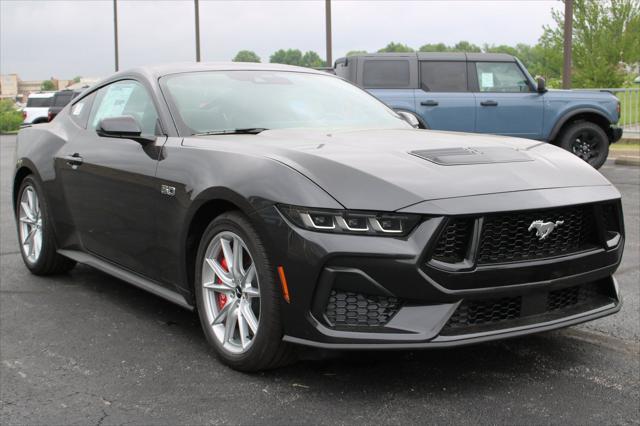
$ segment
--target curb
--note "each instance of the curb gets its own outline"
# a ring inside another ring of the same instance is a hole
[[[640,157],[636,156],[620,156],[615,159],[614,163],[617,165],[621,165],[634,166],[640,167]]]

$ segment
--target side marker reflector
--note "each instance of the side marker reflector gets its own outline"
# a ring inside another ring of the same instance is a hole
[[[284,270],[282,266],[278,266],[277,268],[280,280],[283,296],[283,297],[287,303],[290,303],[290,297],[286,278]]]

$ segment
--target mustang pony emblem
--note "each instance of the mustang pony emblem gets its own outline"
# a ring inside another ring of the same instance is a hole
[[[545,239],[556,227],[564,223],[564,221],[548,222],[544,222],[541,220],[535,220],[529,225],[528,231],[531,231],[532,229],[536,229],[536,236],[541,240]]]

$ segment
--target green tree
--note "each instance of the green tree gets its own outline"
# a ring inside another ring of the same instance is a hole
[[[480,47],[467,41],[461,41],[457,43],[451,49],[451,51],[460,52],[481,52],[482,50]]]
[[[249,50],[240,50],[233,59],[233,62],[253,62],[260,63],[261,61],[260,57],[254,52]]]
[[[449,47],[443,43],[438,43],[434,44],[426,44],[422,46],[419,48],[419,52],[446,52],[450,50],[450,47]]]
[[[406,45],[400,43],[390,42],[387,46],[383,48],[378,50],[378,53],[382,53],[397,52],[403,53],[410,52],[414,52],[414,50]]]
[[[638,21],[640,13],[640,7],[637,0],[604,0],[600,1],[582,0],[575,0],[573,22],[573,59],[572,79],[575,87],[616,87],[622,85],[625,77],[619,62],[633,62],[639,60]],[[564,13],[560,10],[553,10],[552,15],[555,25],[545,26],[540,41],[549,59],[554,63],[562,57]]]
[[[41,86],[41,90],[44,91],[52,91],[56,89],[53,81],[51,80],[46,80],[42,82]]]
[[[272,54],[270,57],[270,62],[284,64],[295,65],[302,66],[302,52],[297,49],[289,49],[285,50],[281,49]]]
[[[6,132],[18,130],[23,119],[21,112],[15,109],[15,105],[10,99],[4,99],[0,101],[0,132]]]
[[[367,54],[369,52],[362,50],[353,50],[348,52],[347,52],[346,56],[348,57],[351,56],[363,54]]]
[[[316,68],[325,66],[325,62],[316,52],[312,51],[307,51],[302,57],[301,61],[301,65],[305,67]]]
[[[72,81],[74,83],[78,83],[80,82],[82,77],[81,76],[77,76],[73,78]]]

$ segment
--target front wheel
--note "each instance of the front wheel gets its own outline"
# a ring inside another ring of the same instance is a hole
[[[282,341],[282,327],[280,317],[280,304],[281,296],[276,283],[274,271],[260,238],[251,223],[240,212],[224,213],[212,221],[203,234],[197,256],[195,276],[195,291],[198,312],[204,333],[218,356],[226,364],[240,371],[256,371],[280,366],[292,359],[292,348]]]
[[[572,124],[564,131],[560,140],[559,146],[576,155],[598,170],[605,162],[607,158],[609,150],[609,141],[607,135],[600,126],[590,122],[577,122]]]
[[[69,271],[75,266],[76,262],[58,254],[56,244],[55,237],[51,222],[47,204],[40,183],[30,174],[21,183],[16,203],[16,218],[21,255],[25,264],[30,271],[37,275],[50,275]]]

